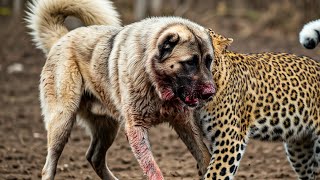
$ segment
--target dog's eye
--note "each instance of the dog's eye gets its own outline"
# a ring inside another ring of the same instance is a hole
[[[210,70],[210,67],[213,60],[211,56],[209,55],[207,55],[205,59],[205,63],[206,67]]]
[[[186,61],[182,62],[184,64],[188,66],[189,67],[196,67],[198,63],[199,59],[198,55],[192,55],[194,56],[190,59]]]

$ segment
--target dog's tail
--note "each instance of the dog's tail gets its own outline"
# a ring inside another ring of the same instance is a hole
[[[86,26],[91,25],[106,25],[121,26],[121,24],[118,13],[115,9],[112,3],[108,0],[32,0],[28,5],[27,17],[26,18],[27,23],[27,27],[31,29],[32,38],[38,48],[43,50],[47,54],[55,42],[59,39],[64,35],[68,33],[68,30],[64,24],[64,22],[67,16],[74,16],[80,19]]]

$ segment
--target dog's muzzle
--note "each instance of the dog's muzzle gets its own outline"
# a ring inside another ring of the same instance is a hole
[[[201,87],[201,91],[200,98],[203,100],[207,101],[211,99],[216,92],[216,89],[214,84],[210,83],[206,84]]]
[[[196,107],[199,105],[200,101],[206,101],[210,100],[215,93],[216,93],[216,89],[214,84],[208,83],[209,84],[200,85],[195,88],[187,89],[182,88],[178,89],[177,94],[181,101],[183,101],[187,106],[192,107]]]

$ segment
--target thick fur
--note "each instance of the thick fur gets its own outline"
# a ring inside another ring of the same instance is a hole
[[[306,48],[309,49],[313,49],[319,44],[320,40],[320,19],[318,19],[310,22],[304,25],[303,29],[300,31],[299,36],[299,40],[301,44],[302,45]]]
[[[245,54],[233,52],[225,49],[232,43],[232,39],[226,38],[211,31],[215,50],[215,66],[212,66],[213,78],[217,85],[217,93],[199,112],[199,120],[206,138],[205,141],[212,155],[208,170],[204,177],[206,179],[233,179],[246,148],[247,142],[252,138],[267,141],[284,141],[288,159],[300,180],[311,180],[315,178],[314,174],[319,161],[320,107],[320,63],[307,57],[283,53],[269,53]]]
[[[28,27],[32,30],[31,34],[35,43],[36,43],[37,47],[44,51],[45,54],[49,54],[48,53],[54,43],[63,36],[68,33],[68,29],[66,27],[63,23],[66,17],[64,16],[72,16],[79,17],[83,21],[85,25],[110,25],[120,27],[121,23],[118,12],[114,8],[110,1],[102,0],[97,0],[93,1],[83,0],[68,1],[64,0],[34,0],[28,4],[29,11],[27,13],[27,17]],[[63,9],[63,13],[59,12]]]
[[[180,136],[198,162],[201,171],[205,172],[209,157],[209,153],[202,141],[200,132],[193,120],[193,109],[201,105],[215,93],[215,87],[210,69],[213,58],[213,49],[210,36],[206,30],[201,26],[188,20],[176,17],[150,18],[121,28],[117,14],[110,2],[101,0],[44,0],[32,2],[27,18],[36,44],[47,54],[47,59],[41,74],[40,89],[40,97],[42,110],[48,134],[48,153],[45,165],[42,172],[42,179],[54,179],[57,163],[69,136],[73,125],[77,118],[91,133],[91,144],[87,152],[87,158],[98,175],[103,179],[116,179],[105,164],[106,152],[116,137],[120,124],[124,123],[127,137],[132,150],[142,169],[149,179],[163,179],[163,175],[154,160],[148,139],[148,130],[151,126],[164,122],[169,122]],[[68,32],[63,24],[64,18],[70,14],[81,19],[86,25],[103,24],[102,26],[92,26],[84,27]]]

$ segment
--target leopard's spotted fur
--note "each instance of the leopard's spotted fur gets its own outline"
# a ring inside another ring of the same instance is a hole
[[[320,148],[314,145],[320,133],[320,64],[314,60],[304,56],[297,56],[292,54],[280,53],[241,54],[226,50],[226,48],[233,41],[222,36],[210,31],[216,51],[215,60],[212,70],[217,87],[217,92],[213,99],[204,107],[200,110],[199,119],[209,146],[212,156],[208,170],[204,177],[206,179],[232,179],[238,168],[241,159],[244,153],[249,138],[273,141],[284,141],[289,161],[300,179],[314,179],[314,169],[316,165],[316,155],[320,153]]]

